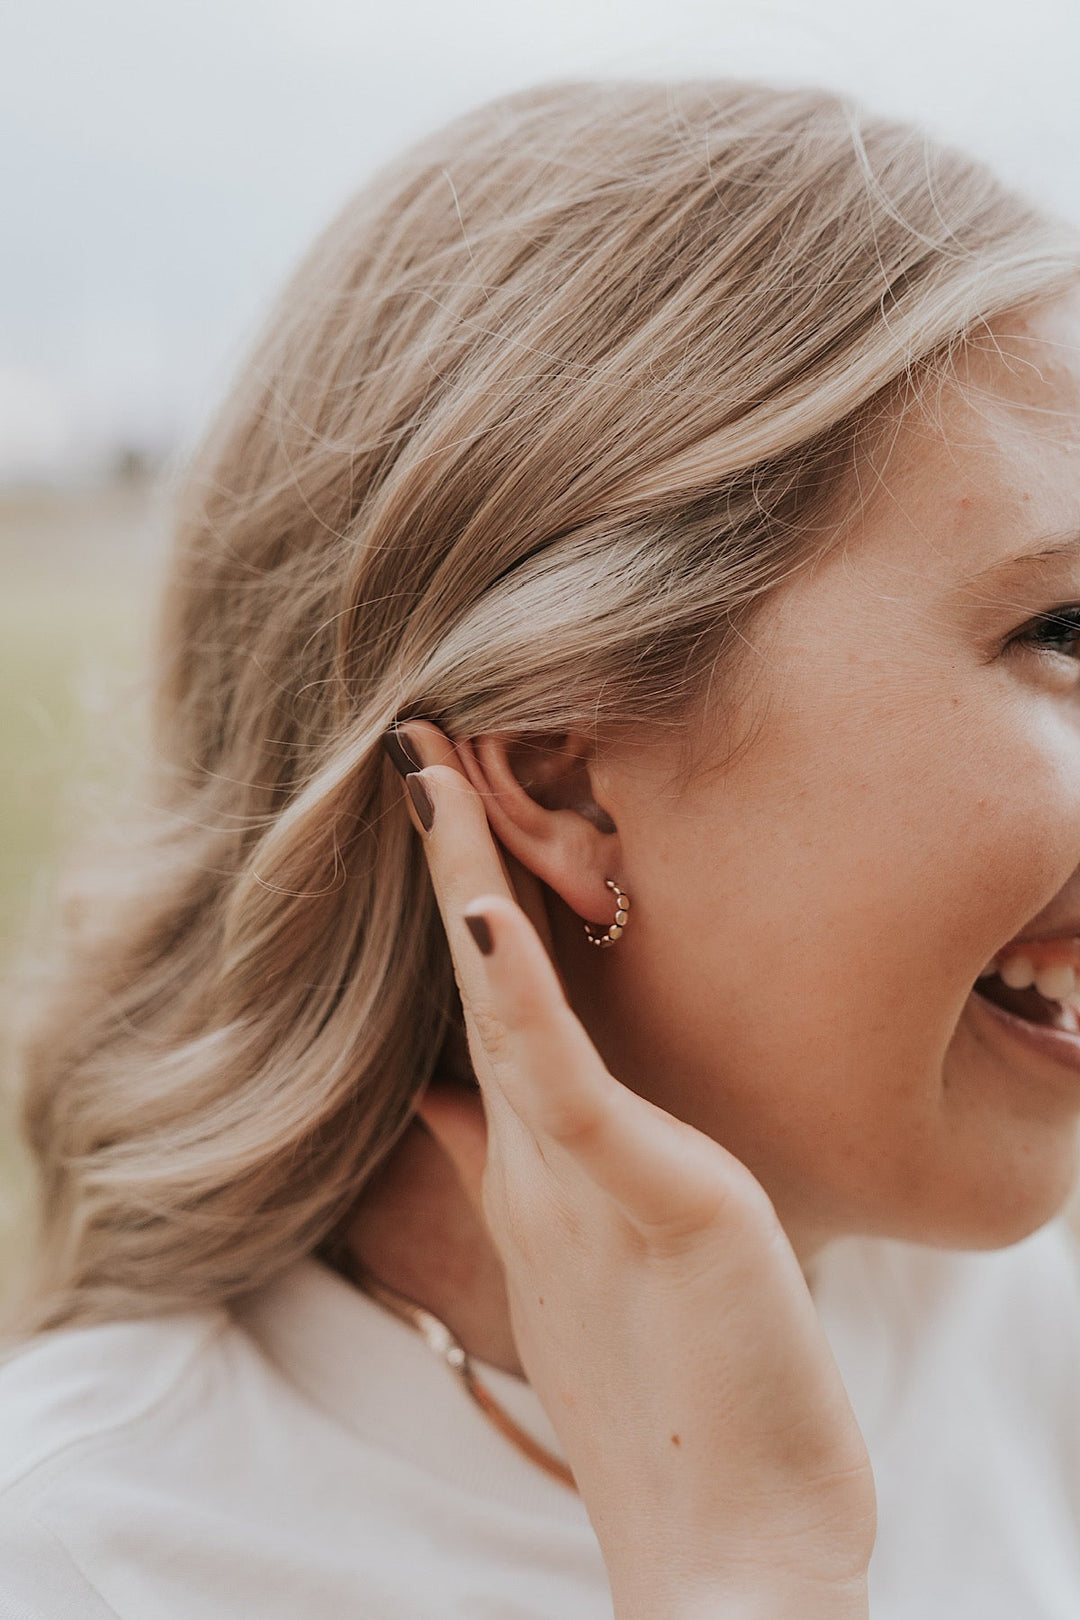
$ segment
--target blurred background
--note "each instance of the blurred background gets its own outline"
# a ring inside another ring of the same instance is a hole
[[[17,978],[68,834],[107,810],[121,756],[139,751],[142,660],[168,524],[169,495],[191,446],[290,265],[341,201],[396,149],[483,98],[551,77],[733,74],[835,85],[975,149],[1044,203],[1080,221],[1080,7],[1075,0],[751,0],[391,0],[185,0],[37,0],[5,9],[0,36],[0,688],[0,1018],[10,1028]],[[0,1127],[0,1274],[27,1180],[8,1130]]]

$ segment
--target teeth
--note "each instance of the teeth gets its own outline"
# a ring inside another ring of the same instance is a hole
[[[1019,991],[1035,988],[1044,1000],[1062,1005],[1070,1004],[1080,1016],[1080,933],[1068,939],[1031,941],[1027,946],[1008,947],[989,962],[977,977],[982,980],[996,974],[1007,987]]]
[[[1049,1000],[1064,1001],[1075,993],[1077,986],[1076,972],[1068,963],[1056,963],[1040,969],[1034,979],[1035,987],[1042,996]]]
[[[1080,1018],[1074,1005],[1064,1005],[1056,1008],[1052,1026],[1072,1034],[1080,1034]]]
[[[1003,982],[1010,988],[1018,990],[1029,988],[1035,984],[1036,976],[1036,969],[1030,958],[1022,955],[1009,956],[1001,965],[998,971]]]

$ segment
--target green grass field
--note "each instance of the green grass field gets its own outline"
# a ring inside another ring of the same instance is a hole
[[[54,878],[70,833],[82,831],[89,816],[107,814],[110,778],[127,733],[136,736],[144,651],[160,525],[157,496],[141,484],[88,492],[0,497],[0,986],[4,1080],[11,1076],[10,1032],[20,1013],[20,973],[36,936],[48,923]],[[29,1178],[5,1115],[0,1118],[0,1283],[17,1248]]]

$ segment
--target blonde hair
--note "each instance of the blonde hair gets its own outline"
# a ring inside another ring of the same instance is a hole
[[[447,952],[397,778],[378,745],[394,715],[425,715],[456,737],[676,724],[736,635],[740,618],[822,538],[822,513],[845,482],[867,413],[998,313],[1055,294],[1077,274],[1076,244],[977,165],[904,126],[865,116],[828,93],[705,83],[556,85],[499,101],[430,139],[349,204],[298,271],[192,471],[181,505],[157,686],[153,810],[126,838],[124,862],[85,902],[46,1010],[26,1049],[24,1121],[42,1183],[42,1241],[28,1321],[37,1328],[223,1301],[251,1290],[337,1231],[370,1174],[399,1137],[459,1015]]]

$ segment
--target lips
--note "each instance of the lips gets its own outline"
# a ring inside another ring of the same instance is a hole
[[[998,1006],[980,993],[969,997],[965,1019],[980,1043],[1005,1058],[1009,1070],[1022,1082],[1020,1095],[1029,1098],[1053,1099],[1053,1106],[1064,1106],[1067,1116],[1073,1120],[1080,1105],[1080,1035],[1057,1027],[1036,1023]]]
[[[1039,1097],[1046,1106],[1061,1108],[1073,1119],[1080,1101],[1080,892],[1080,872],[1070,884],[1066,912],[1064,895],[998,952],[980,976],[967,1002],[966,1021],[980,1043],[1006,1059],[1007,1069],[1022,1078],[1024,1097]]]

